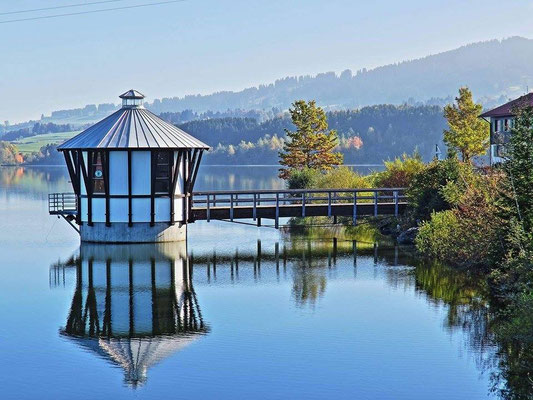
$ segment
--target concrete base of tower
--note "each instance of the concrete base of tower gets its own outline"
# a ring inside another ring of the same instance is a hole
[[[152,226],[148,223],[133,223],[131,227],[126,223],[111,223],[110,227],[103,223],[95,223],[91,227],[85,222],[80,228],[81,242],[106,243],[145,243],[174,242],[186,240],[187,225],[178,223],[171,225],[167,223],[156,223]]]

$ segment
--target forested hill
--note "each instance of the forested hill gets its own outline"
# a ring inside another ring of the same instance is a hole
[[[460,86],[468,85],[478,99],[482,100],[484,104],[491,106],[510,97],[517,97],[525,92],[527,87],[533,87],[533,40],[517,37],[501,40],[495,40],[467,45],[456,49],[418,59],[352,73],[349,69],[338,75],[332,72],[320,74],[316,76],[289,77],[278,80],[272,84],[249,88],[239,92],[221,92],[208,95],[197,95],[156,100],[147,107],[156,113],[179,111],[189,109],[196,111],[223,111],[229,109],[287,109],[295,99],[316,99],[319,105],[338,109],[353,108],[374,104],[400,104],[406,102],[434,102],[441,105],[452,100]]]
[[[352,164],[381,164],[383,160],[391,159],[404,153],[412,153],[416,148],[427,161],[433,156],[435,144],[439,144],[443,150],[442,133],[446,126],[441,107],[435,106],[403,106],[381,105],[365,107],[359,110],[336,111],[327,113],[330,129],[337,129],[340,139],[340,149],[345,155],[345,162]],[[277,164],[279,151],[283,144],[285,134],[283,129],[295,129],[288,117],[279,117],[260,123],[250,118],[227,118],[192,121],[178,126],[214,148],[206,156],[204,162],[214,164]]]
[[[487,108],[494,107],[521,95],[533,85],[533,40],[517,37],[501,40],[495,40],[471,44],[456,49],[414,60],[384,66],[369,70],[364,69],[356,72],[346,70],[338,75],[333,72],[322,73],[315,76],[285,77],[267,85],[262,85],[235,92],[226,91],[211,94],[157,99],[150,103],[145,103],[146,107],[157,114],[174,113],[172,123],[178,123],[209,118],[230,117],[251,117],[262,120],[269,119],[289,108],[292,102],[299,99],[309,100],[314,99],[327,110],[353,109],[376,104],[444,105],[453,101],[459,87],[468,84],[476,99]],[[77,128],[88,123],[93,123],[105,117],[119,106],[112,104],[99,104],[77,109],[55,111],[49,116],[41,116],[41,123],[71,124]],[[37,120],[10,126],[0,124],[0,134],[12,130],[31,128]]]

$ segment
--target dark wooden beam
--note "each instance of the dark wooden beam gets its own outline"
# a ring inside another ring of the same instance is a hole
[[[84,187],[85,185],[87,195],[88,195],[90,190],[89,185],[88,170],[86,164],[85,166],[85,161],[83,157],[83,154],[81,150],[78,150],[77,155],[78,153],[78,160],[79,166],[81,170],[81,173],[84,179]]]
[[[173,165],[172,179],[169,192],[170,202],[170,225],[174,225],[174,216],[175,212],[174,199],[176,189],[178,180],[179,179],[180,165],[182,155],[182,151],[178,149],[178,153],[176,161]],[[174,161],[174,154],[172,154],[172,161]]]
[[[128,149],[128,167],[127,165],[128,171],[128,224],[131,228],[133,222],[132,219],[132,151]]]
[[[89,161],[88,170],[88,177],[89,175],[88,184],[89,188],[88,197],[88,225],[93,227],[92,214],[92,203],[94,191],[94,183],[93,179],[94,175],[94,151],[88,151],[88,163]]]
[[[150,226],[154,226],[155,224],[155,186],[156,168],[157,164],[156,159],[156,155],[157,157],[156,151],[151,150],[151,179],[150,202],[151,200],[150,207]]]
[[[63,153],[67,167],[72,185],[75,193],[78,197],[79,195],[79,182],[76,178],[76,174],[71,156],[71,155],[70,151],[64,151]]]
[[[194,149],[192,153],[192,157],[189,161],[188,168],[188,177],[187,181],[186,190],[187,194],[190,194],[192,190],[191,186],[191,182],[193,175],[194,165],[195,165],[198,154],[198,149]]]
[[[193,192],[194,186],[197,176],[201,161],[203,154],[203,150],[199,150],[199,154],[194,166],[190,184],[190,190],[191,194]]]
[[[76,151],[72,154],[76,156],[75,157],[76,175],[78,180],[78,185],[79,193],[77,197],[77,210],[76,221],[78,225],[82,225],[81,215],[82,211],[81,200],[81,173],[82,175],[81,168],[81,151]]]
[[[189,211],[188,216],[188,222],[194,222],[194,217],[191,211],[193,204],[193,198],[192,194],[197,175],[203,153],[203,150],[196,148],[192,163],[191,168],[192,173],[189,179],[188,198],[188,207]]]
[[[99,154],[101,154],[101,159],[103,172],[105,196],[105,200],[106,214],[105,213],[106,221],[106,226],[111,226],[110,217],[110,187],[109,176],[110,178],[109,169],[109,155],[110,155],[108,151],[103,151]]]
[[[278,211],[280,218],[291,217],[302,217],[302,209],[301,205],[280,205]],[[335,204],[331,206],[331,214],[334,216],[342,216],[351,217],[353,212],[353,204],[347,203]],[[306,216],[324,216],[328,215],[328,204],[314,204],[306,206]],[[257,207],[256,211],[258,222],[261,218],[272,219],[276,219],[276,209],[275,205]],[[233,219],[252,219],[253,213],[253,206],[240,206],[233,209]],[[218,207],[210,209],[210,220],[221,219],[230,220],[230,207]],[[358,216],[374,216],[374,204],[370,203],[363,203],[357,205]],[[378,215],[394,215],[395,211],[395,203],[378,203]],[[195,220],[207,220],[207,215],[206,208],[192,208],[192,218]],[[407,203],[398,203],[398,212],[401,214],[407,209]]]
[[[189,169],[187,164],[190,159],[190,154],[191,152],[192,151],[188,150],[184,152],[183,163],[183,173],[184,187],[184,191],[182,199],[182,204],[183,216],[182,222],[186,222],[188,220],[189,212],[187,205],[187,187],[188,173]]]
[[[92,227],[92,166],[92,152],[87,150],[88,160],[88,166],[86,166],[81,149],[78,154],[83,175],[87,194],[88,210],[88,225]],[[88,178],[91,177],[91,179]]]

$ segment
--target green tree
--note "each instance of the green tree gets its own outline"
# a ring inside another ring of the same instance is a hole
[[[529,238],[533,237],[533,107],[527,106],[517,111],[514,125],[511,131],[510,140],[508,147],[508,159],[505,165],[505,168],[509,176],[511,199],[511,203],[517,214],[518,218],[522,225],[524,232]]]
[[[343,160],[343,154],[333,151],[338,142],[338,137],[335,130],[329,130],[326,115],[322,108],[316,106],[315,101],[308,101],[300,100],[295,102],[290,110],[291,118],[293,123],[296,127],[296,131],[285,130],[288,140],[283,146],[283,150],[279,152],[280,164],[286,168],[280,169],[280,178],[287,179],[292,171],[306,169],[325,171],[341,164]]]
[[[450,104],[444,107],[444,115],[449,125],[449,129],[444,131],[444,141],[448,147],[460,153],[463,161],[470,162],[472,157],[484,154],[488,148],[490,132],[489,125],[479,117],[483,107],[479,104],[474,103],[471,91],[466,87],[459,88],[459,96],[455,99],[457,104]]]

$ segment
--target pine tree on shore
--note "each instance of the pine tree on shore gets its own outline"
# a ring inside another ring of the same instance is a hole
[[[338,136],[336,130],[329,130],[326,115],[322,108],[316,106],[315,100],[307,102],[303,100],[299,100],[295,102],[290,110],[292,121],[296,127],[296,131],[285,130],[288,138],[284,145],[283,150],[279,153],[280,163],[284,168],[280,169],[279,177],[286,179],[290,176],[290,172],[294,170],[313,169],[311,170],[326,171],[343,163],[343,155],[339,152],[335,152],[334,150],[338,143]]]

